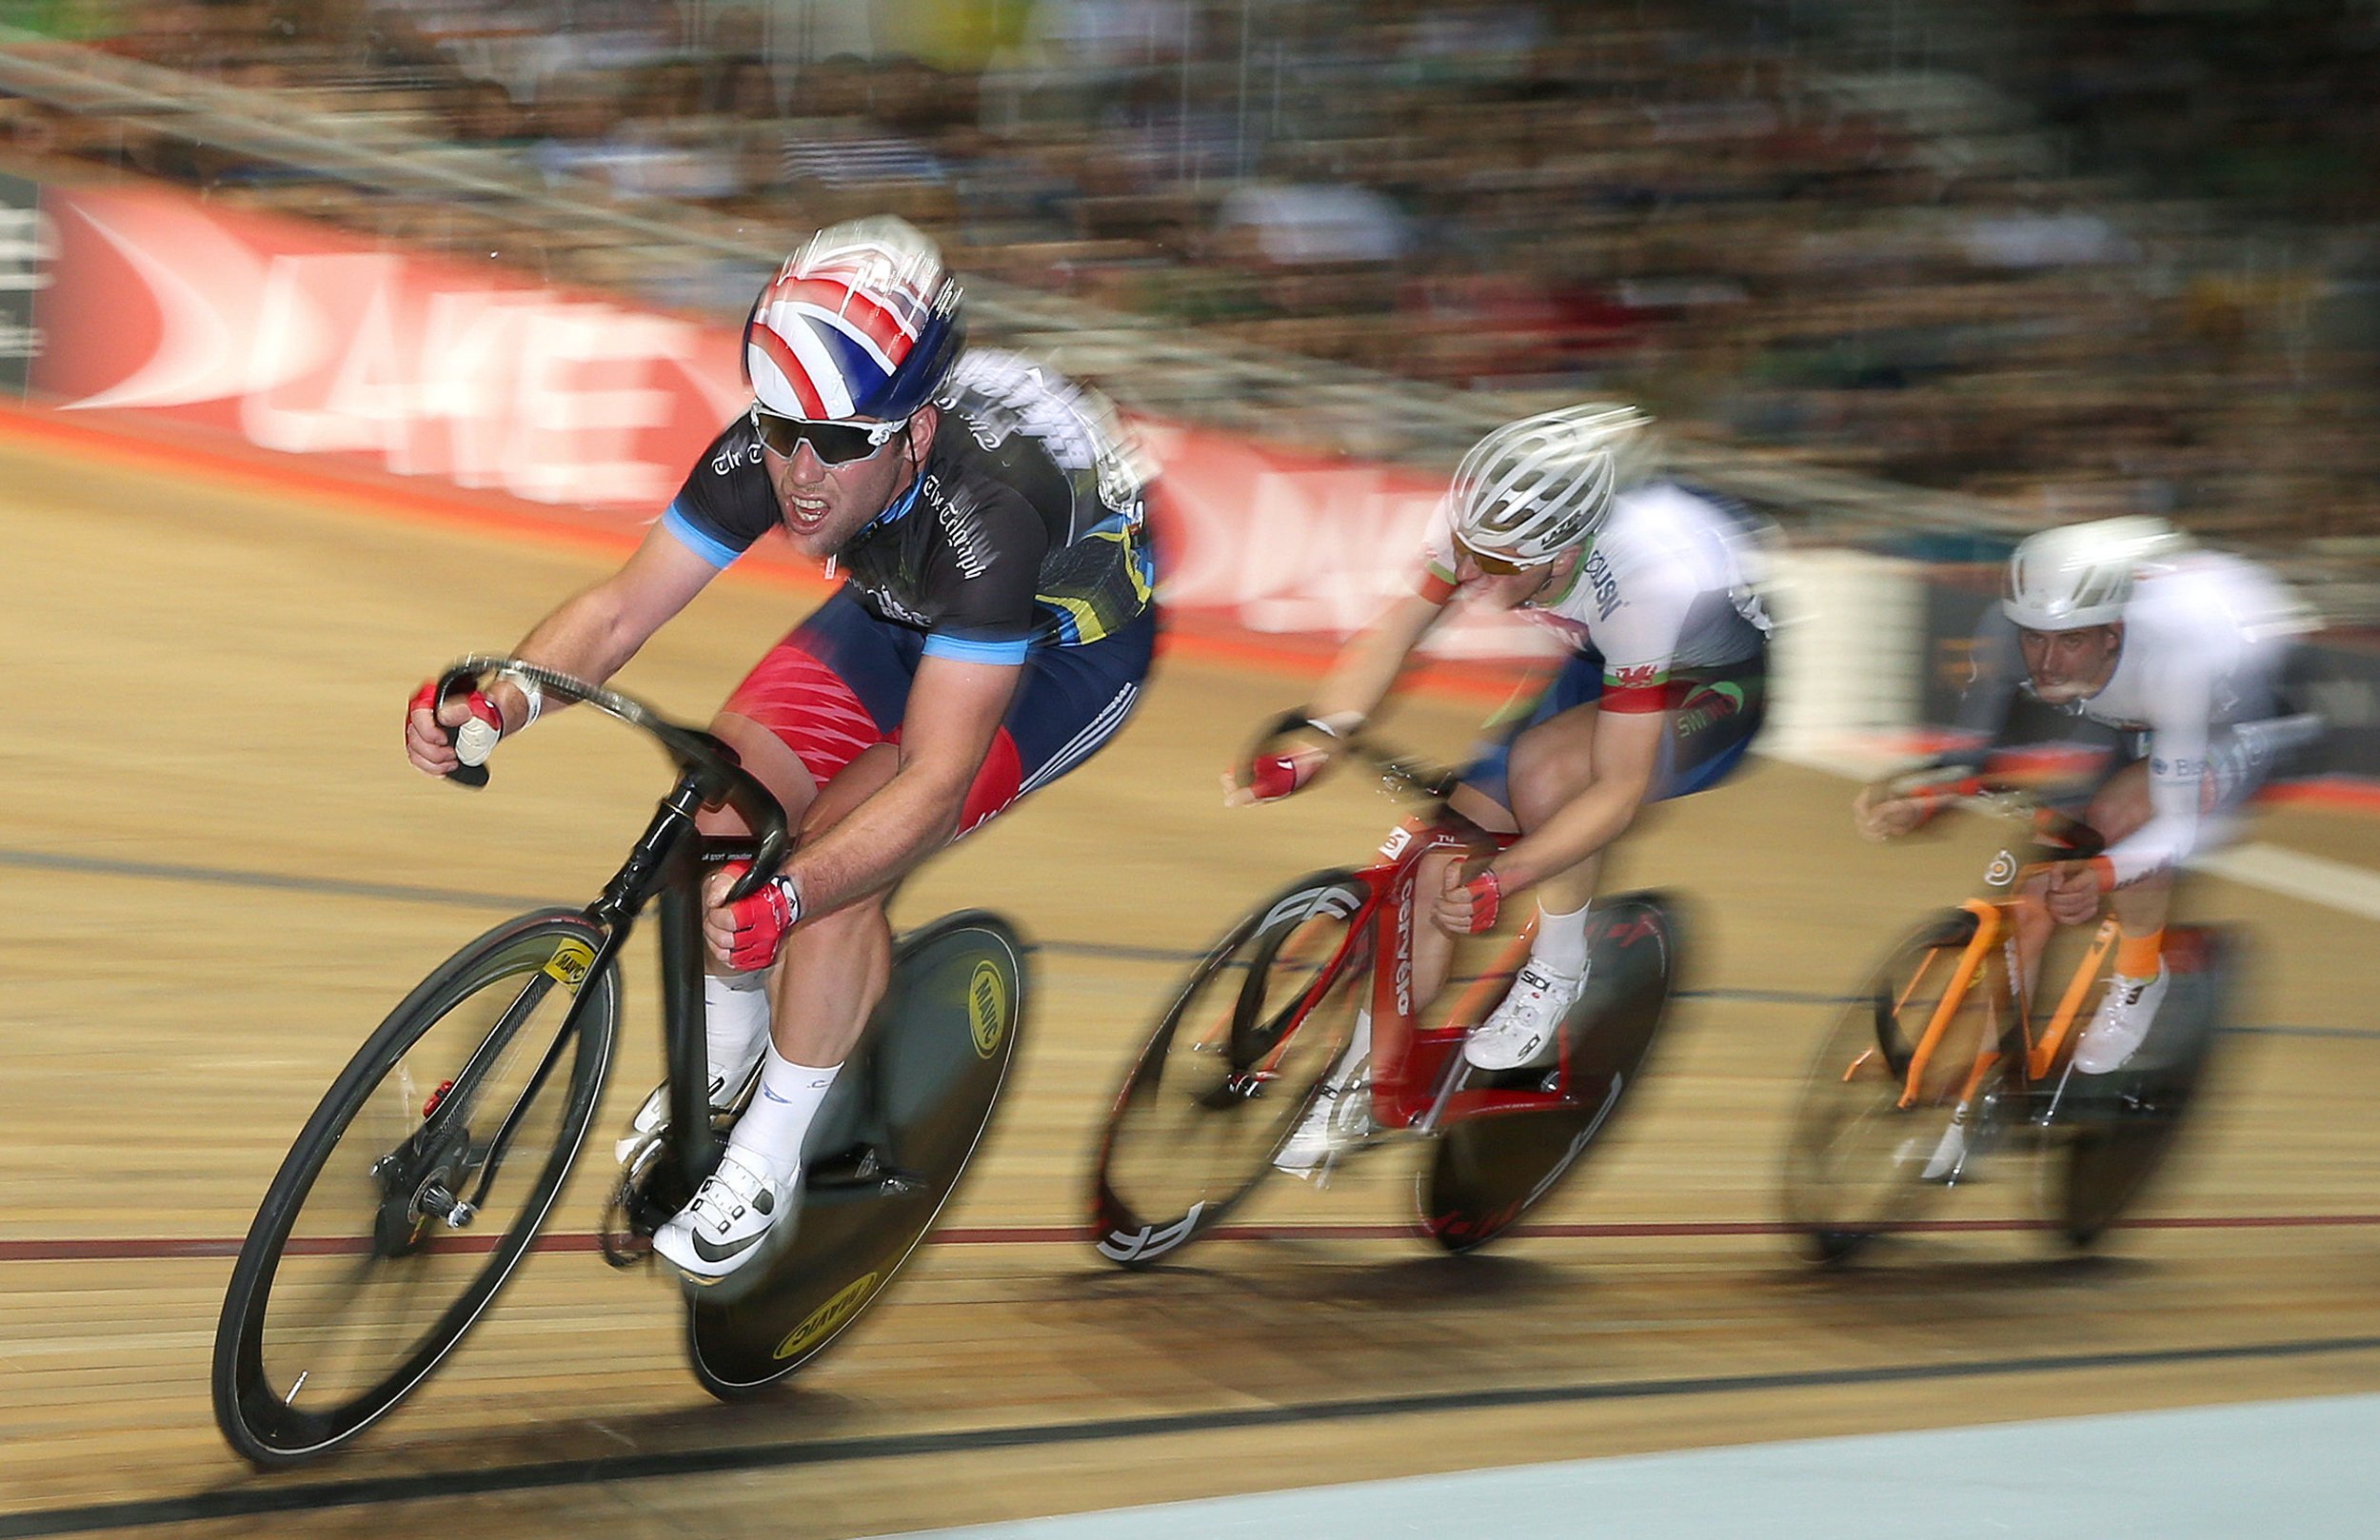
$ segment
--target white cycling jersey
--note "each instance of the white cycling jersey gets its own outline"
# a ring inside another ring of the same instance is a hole
[[[1672,674],[1745,662],[1762,653],[1770,625],[1757,591],[1765,573],[1758,527],[1750,516],[1673,483],[1659,482],[1616,496],[1608,518],[1564,587],[1523,605],[1521,613],[1557,632],[1576,651],[1596,653],[1604,660],[1604,709],[1623,712],[1662,710]],[[1442,501],[1428,529],[1422,595],[1438,602],[1449,602],[1458,590],[1451,506]]]
[[[2124,637],[2116,666],[2105,685],[2076,704],[2081,715],[2114,729],[2145,734],[2152,811],[2151,821],[2105,852],[2119,885],[2187,859],[2222,826],[2209,818],[2224,799],[2209,757],[2224,729],[2273,716],[2273,691],[2290,641],[2305,630],[2306,611],[2286,586],[2260,566],[2239,558],[2211,551],[2192,551],[2141,569],[2123,613]]]

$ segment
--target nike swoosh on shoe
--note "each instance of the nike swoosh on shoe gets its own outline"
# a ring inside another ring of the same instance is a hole
[[[766,1234],[767,1231],[760,1231],[724,1246],[715,1246],[698,1234],[691,1237],[692,1247],[696,1254],[705,1262],[716,1263],[727,1260],[742,1254],[760,1242]]]

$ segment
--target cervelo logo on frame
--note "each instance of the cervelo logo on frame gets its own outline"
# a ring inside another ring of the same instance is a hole
[[[1359,901],[1358,897],[1343,887],[1300,890],[1284,898],[1269,910],[1258,926],[1259,932],[1271,929],[1278,922],[1294,918],[1300,920],[1319,915],[1344,918],[1354,913]]]

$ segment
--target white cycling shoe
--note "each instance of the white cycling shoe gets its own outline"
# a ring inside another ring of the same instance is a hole
[[[1553,972],[1533,958],[1523,963],[1503,1001],[1469,1036],[1462,1050],[1466,1061],[1477,1068],[1493,1071],[1513,1070],[1550,1061],[1556,1054],[1559,1030],[1568,1014],[1584,993],[1586,976],[1568,977]]]
[[[2112,975],[2095,1015],[2081,1036],[2071,1062],[2074,1071],[2087,1075],[2103,1075],[2122,1068],[2141,1048],[2170,986],[2170,976],[2161,964],[2155,977],[2146,980]]]
[[[1919,1175],[1919,1181],[1948,1183],[1962,1175],[1969,1150],[1969,1142],[1964,1123],[1954,1118],[1944,1131]]]
[[[1275,1169],[1308,1179],[1327,1170],[1336,1160],[1369,1143],[1378,1130],[1371,1112],[1371,1087],[1368,1055],[1337,1072],[1319,1088],[1317,1100],[1274,1157]]]
[[[783,1180],[774,1178],[731,1146],[685,1209],[662,1225],[654,1236],[654,1251],[695,1285],[714,1286],[776,1251],[769,1241],[790,1235],[798,1202],[800,1169]]]

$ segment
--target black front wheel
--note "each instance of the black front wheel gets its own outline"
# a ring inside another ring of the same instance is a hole
[[[1802,1237],[1815,1260],[1845,1262],[1877,1234],[1906,1223],[1956,1174],[1945,1140],[1989,1025],[1984,980],[1956,985],[1960,960],[1976,935],[1978,918],[1962,909],[1919,926],[1835,1017],[1809,1070],[1794,1113],[1783,1170],[1782,1194],[1786,1221]],[[1936,1015],[1947,1010],[1944,1030],[1912,1090],[1913,1056]]]
[[[331,1450],[371,1424],[424,1380],[474,1324],[517,1266],[558,1195],[594,1112],[618,1029],[617,969],[593,967],[606,937],[578,912],[553,910],[526,914],[493,929],[454,955],[406,998],[355,1055],[316,1109],[271,1182],[236,1263],[219,1321],[210,1381],[218,1424],[233,1450],[259,1466],[288,1464]]]
[[[1284,888],[1236,923],[1198,963],[1153,1030],[1116,1096],[1094,1164],[1094,1240],[1101,1255],[1125,1268],[1148,1267],[1213,1228],[1261,1181],[1351,1038],[1365,942],[1350,929],[1369,892],[1354,873],[1341,870],[1316,873]]]

